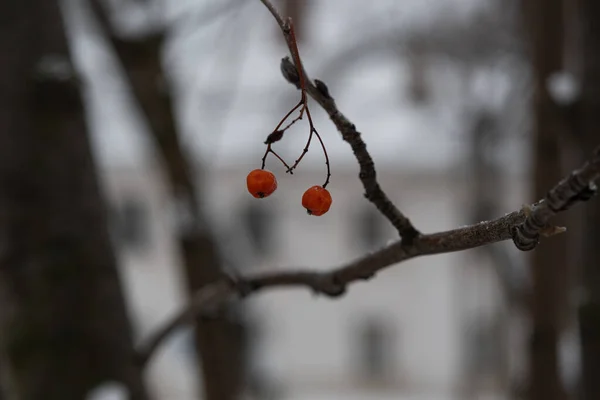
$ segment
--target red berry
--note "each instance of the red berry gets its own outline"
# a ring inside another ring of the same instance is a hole
[[[257,169],[250,172],[247,177],[247,186],[249,193],[256,198],[262,198],[267,197],[273,193],[277,188],[277,182],[274,174],[269,171],[261,169]]]
[[[322,187],[317,185],[312,187],[305,191],[302,197],[302,205],[307,211],[308,215],[320,216],[324,214],[329,210],[332,203],[332,198],[328,190]]]

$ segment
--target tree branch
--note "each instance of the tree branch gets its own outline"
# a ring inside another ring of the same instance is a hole
[[[518,243],[521,239],[518,232],[527,232],[525,237],[540,225],[546,227],[550,218],[556,214],[569,208],[577,202],[588,200],[591,196],[582,196],[600,176],[600,151],[596,151],[593,158],[550,190],[545,198],[534,204],[496,219],[444,232],[418,235],[409,245],[400,240],[373,253],[366,255],[338,268],[323,272],[301,269],[294,271],[261,273],[254,276],[225,279],[207,286],[197,292],[185,309],[180,312],[138,347],[138,358],[141,364],[145,364],[168,336],[182,325],[192,323],[199,316],[208,315],[225,302],[237,298],[243,298],[267,288],[288,287],[306,287],[315,293],[337,298],[344,294],[349,284],[374,277],[377,272],[409,259],[421,256],[454,252],[482,246],[510,239]]]
[[[267,288],[286,287],[306,287],[315,293],[337,298],[344,294],[349,284],[357,281],[370,279],[379,271],[406,260],[420,256],[456,252],[510,239],[522,250],[532,250],[537,244],[540,234],[548,236],[564,231],[548,225],[550,218],[560,212],[568,209],[577,202],[589,200],[595,193],[594,181],[600,177],[600,151],[596,151],[593,158],[579,169],[574,171],[550,190],[543,200],[494,220],[448,231],[430,234],[420,234],[409,221],[389,200],[378,184],[373,161],[355,127],[337,108],[324,83],[317,80],[313,83],[304,71],[307,93],[323,107],[342,135],[343,139],[350,144],[362,170],[359,176],[365,188],[366,195],[400,232],[401,240],[335,269],[323,272],[301,269],[294,271],[263,273],[248,277],[228,278],[208,285],[194,294],[191,303],[139,346],[137,356],[140,363],[145,364],[168,336],[184,324],[193,323],[197,317],[210,315],[217,308],[230,300],[242,298]],[[300,88],[298,71],[303,65],[295,66],[287,57],[282,60],[281,69],[285,78]],[[289,47],[292,47],[289,27],[269,0],[261,0],[273,15],[281,28]]]
[[[313,83],[302,65],[296,65],[287,57],[282,60],[281,69],[284,76],[288,81],[300,89],[298,70],[302,70],[307,93],[325,110],[345,141],[350,145],[360,167],[359,177],[365,190],[365,197],[374,204],[377,208],[392,224],[398,231],[401,237],[407,245],[420,234],[405,215],[392,203],[380,186],[377,180],[375,165],[373,160],[367,149],[366,145],[356,128],[338,109],[325,84],[318,80]],[[274,17],[281,29],[291,54],[294,54],[293,38],[288,24],[269,0],[259,0],[264,4]]]

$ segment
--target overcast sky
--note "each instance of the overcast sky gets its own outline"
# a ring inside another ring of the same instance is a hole
[[[376,52],[333,71],[329,68],[341,52],[366,38],[425,27],[442,18],[467,24],[471,15],[479,8],[487,6],[489,0],[328,0],[312,2],[307,19],[310,28],[300,51],[309,74],[326,82],[340,109],[361,131],[374,158],[381,163],[409,164],[418,167],[445,167],[461,156],[466,111],[470,97],[460,95],[464,88],[460,70],[451,64],[437,65],[433,101],[425,106],[416,106],[408,98],[408,65],[403,54]],[[167,2],[163,14],[169,19],[186,22],[174,34],[165,53],[165,60],[177,94],[178,113],[187,148],[212,166],[235,164],[257,165],[264,148],[263,141],[284,114],[298,101],[299,93],[281,77],[278,62],[287,52],[277,33],[275,21],[258,0],[236,0],[240,4],[218,13],[226,0],[172,0]],[[79,12],[73,12],[70,25],[77,62],[87,78],[95,150],[104,165],[142,164],[149,154],[144,135],[145,126],[123,85],[117,65],[98,36],[91,21]],[[347,144],[342,141],[333,126],[316,104],[311,103],[316,124],[324,139],[334,163],[352,162],[352,154]],[[301,152],[308,132],[307,125],[300,123],[277,145],[283,156],[292,160]],[[479,85],[488,98],[507,85],[506,78],[485,76]],[[316,142],[308,155],[306,164],[323,162]],[[124,19],[134,20],[142,14],[120,12]]]

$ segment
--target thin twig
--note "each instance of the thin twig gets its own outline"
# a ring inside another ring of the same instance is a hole
[[[284,159],[276,152],[272,149],[272,145],[273,144],[269,143],[261,161],[262,161],[261,165],[261,169],[264,169],[266,165],[266,160],[269,153],[273,154],[286,168],[289,171],[290,167]],[[290,173],[293,174],[293,172]]]
[[[278,141],[287,130],[298,121],[302,119],[303,115],[306,114],[309,125],[309,135],[305,147],[300,155],[290,167],[288,167],[286,172],[292,174],[308,151],[312,140],[313,134],[316,135],[320,143],[324,154],[326,167],[326,179],[322,187],[324,188],[329,184],[331,175],[331,169],[328,155],[323,141],[314,124],[308,105],[308,101],[304,75],[301,68],[296,70],[297,86],[301,91],[301,99],[297,105],[293,108],[283,117],[270,136],[277,132]],[[278,22],[281,21],[287,39],[289,38],[288,45],[296,64],[300,66],[302,65],[292,19],[288,18],[286,22],[283,21],[273,6],[269,3],[268,7],[274,13]],[[291,115],[291,114],[300,107],[299,115],[284,127],[280,129],[283,124]],[[262,161],[262,169],[264,167],[268,153],[274,153],[271,148],[271,143],[267,139],[268,146],[264,154]]]
[[[141,344],[138,348],[139,361],[143,364],[147,362],[164,340],[173,332],[181,326],[192,322],[200,316],[205,315],[227,301],[232,299],[245,297],[267,288],[296,287],[305,287],[316,293],[332,297],[338,297],[345,293],[348,285],[354,282],[373,278],[377,272],[409,259],[421,256],[454,252],[478,247],[510,239],[517,240],[515,235],[529,220],[544,221],[543,225],[547,226],[548,220],[557,213],[566,210],[576,203],[590,199],[587,195],[581,196],[600,176],[600,156],[597,152],[593,159],[574,172],[555,186],[544,199],[532,205],[527,209],[513,212],[497,219],[443,232],[419,235],[408,245],[401,240],[387,246],[376,252],[366,255],[340,267],[325,272],[302,269],[294,271],[264,273],[253,276],[226,279],[207,286],[195,294],[191,302],[173,318]]]
[[[303,116],[302,111],[298,116],[286,125],[286,126],[281,129],[281,131],[285,131],[289,129],[290,127],[303,118]]]
[[[307,98],[306,93],[305,78],[303,72],[303,68],[299,68],[302,66],[302,63],[299,52],[298,45],[295,34],[295,28],[294,30],[292,19],[288,17],[287,24],[287,29],[286,31],[289,36],[290,40],[289,45],[290,45],[290,49],[296,65],[298,66],[298,71],[300,87],[302,92],[302,101],[306,108],[307,106]]]
[[[330,168],[329,157],[325,146],[320,134],[319,135],[318,131],[314,130],[314,133],[319,141],[322,148],[324,154],[327,172],[326,180],[322,186],[324,189],[329,184],[331,175]]]
[[[298,120],[302,119],[303,114],[305,110],[305,105],[303,101],[302,100],[295,106],[283,117],[273,131],[277,131],[290,116],[294,111],[301,107],[299,114],[299,115],[296,120]],[[295,120],[287,126],[281,130],[285,131],[291,127],[295,121]]]
[[[281,68],[285,78],[290,82],[317,101],[326,112],[342,136],[343,140],[349,143],[360,166],[359,177],[365,189],[365,197],[374,204],[381,213],[391,222],[407,245],[420,234],[405,215],[392,203],[378,183],[373,159],[367,150],[366,146],[355,126],[338,110],[334,100],[330,95],[325,84],[319,81],[317,86],[312,82],[302,64],[296,57],[295,40],[288,25],[270,0],[259,0],[266,6],[277,22],[282,32],[289,50],[295,60],[294,64],[288,57],[283,59]]]

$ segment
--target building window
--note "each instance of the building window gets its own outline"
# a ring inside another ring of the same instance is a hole
[[[269,249],[272,244],[270,221],[271,221],[273,216],[261,205],[254,203],[248,203],[243,209],[241,213],[241,220],[242,220],[247,233],[249,235],[250,241],[253,247],[258,253],[263,254],[268,253]]]
[[[481,376],[488,375],[492,376],[497,373],[497,368],[502,362],[502,326],[492,321],[488,321],[475,319],[471,324],[467,325],[466,333],[464,336],[466,340],[467,362],[472,373]]]
[[[363,247],[367,250],[371,250],[382,245],[385,240],[385,235],[384,226],[385,221],[382,215],[370,205],[369,208],[365,208],[360,211],[357,217],[357,229],[355,230],[358,234],[358,239]]]
[[[371,317],[361,321],[357,330],[357,344],[356,348],[358,352],[357,358],[360,376],[370,380],[381,380],[389,377],[393,364],[393,341],[392,330],[386,321],[376,318]]]
[[[113,236],[117,246],[130,250],[138,250],[144,248],[148,243],[150,234],[149,229],[149,224],[148,211],[143,203],[135,199],[126,199],[119,204],[113,211],[113,218],[112,225]]]

